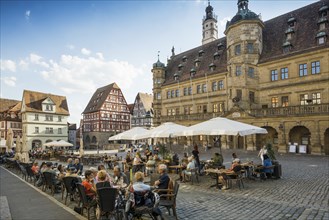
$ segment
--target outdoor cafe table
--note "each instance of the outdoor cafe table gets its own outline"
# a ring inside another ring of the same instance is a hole
[[[176,169],[176,173],[179,174],[179,178],[176,180],[180,180],[182,175],[181,176],[183,168],[187,168],[185,166],[179,165],[171,165],[173,166],[168,166],[169,169]]]
[[[218,177],[223,174],[227,172],[225,171],[229,171],[224,169],[217,170],[219,169],[215,169],[209,168],[210,169],[206,169],[205,172],[207,173],[211,173],[216,174],[216,184],[209,186],[211,187],[215,187],[219,188],[219,186]]]

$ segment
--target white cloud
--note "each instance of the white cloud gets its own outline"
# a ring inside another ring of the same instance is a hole
[[[104,57],[102,53],[99,52],[97,53],[96,54],[99,59],[104,60]]]
[[[29,56],[29,61],[33,64],[34,64],[44,67],[48,68],[49,66],[49,64],[48,63],[44,61],[43,57],[40,56],[34,53],[31,53]]]
[[[222,27],[226,26],[227,21],[231,20],[231,18],[229,17],[224,17],[223,19],[219,20],[220,27],[221,25]]]
[[[16,86],[16,79],[17,81],[16,77],[12,76],[10,77],[3,77],[2,80],[5,84],[9,86],[14,87]]]
[[[14,61],[10,60],[0,60],[0,65],[1,71],[5,71],[16,72],[16,63]]]
[[[91,53],[91,51],[85,48],[82,48],[81,51],[82,54],[85,55],[90,55]]]
[[[30,10],[26,10],[25,15],[26,20],[29,20],[30,19],[31,11]]]
[[[29,63],[25,60],[20,60],[20,62],[18,64],[20,69],[23,70],[27,70],[29,67]]]

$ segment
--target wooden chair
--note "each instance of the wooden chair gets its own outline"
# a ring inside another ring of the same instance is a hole
[[[170,216],[170,209],[172,209],[173,213],[174,217],[175,215],[176,220],[178,219],[176,209],[176,200],[179,188],[179,183],[177,182],[174,183],[173,189],[171,193],[163,194],[160,195],[160,199],[159,206],[165,207],[168,211],[168,212]]]
[[[235,181],[235,185],[237,185],[241,191],[242,188],[244,188],[243,177],[243,173],[240,171],[232,174],[227,174],[228,178],[229,176],[228,182],[229,188],[232,188],[233,184],[234,180]]]
[[[95,202],[88,201],[87,195],[86,195],[84,186],[80,183],[76,183],[80,198],[79,204],[81,204],[81,215],[83,215],[83,210],[86,209],[87,209],[87,214],[88,220],[90,219],[90,209],[93,208],[94,208],[94,214],[96,210],[96,207],[97,203]]]
[[[193,178],[194,180],[194,177],[199,184],[199,177],[198,173],[197,168],[193,168],[195,169],[191,169],[188,171],[192,173],[190,174],[186,174],[184,175],[189,176],[192,184],[193,185],[194,183]]]

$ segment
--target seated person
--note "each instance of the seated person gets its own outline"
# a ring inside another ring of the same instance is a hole
[[[232,164],[235,159],[239,159],[236,153],[234,153],[236,152],[232,153]]]
[[[59,164],[57,168],[59,172],[58,177],[58,179],[60,180],[64,179],[62,178],[65,177],[66,174],[65,173],[64,167],[61,163],[60,166]]]
[[[168,189],[168,187],[170,179],[167,173],[167,166],[164,164],[160,164],[158,167],[158,171],[160,175],[159,180],[155,181],[154,186],[158,188],[159,189]]]
[[[159,154],[154,154],[153,160],[154,159],[156,163],[159,163],[161,160],[158,155]]]
[[[180,164],[179,163],[179,157],[177,153],[174,154],[172,160],[173,158],[173,163],[176,165]]]
[[[55,186],[55,192],[58,193],[61,186],[61,181],[60,181],[56,178],[57,174],[56,176],[56,171],[52,169],[53,163],[51,162],[47,162],[46,164],[46,168],[43,173],[50,173],[51,175],[51,180],[52,182]]]
[[[140,152],[136,153],[135,157],[133,161],[133,172],[141,171],[141,172],[143,171],[142,168],[143,163],[141,159],[141,157],[139,153]]]
[[[191,170],[195,170],[196,168],[193,156],[192,155],[189,159],[188,157],[188,163],[185,171],[184,169],[182,173],[183,176],[181,178],[183,181],[184,183],[186,180],[186,176],[188,175],[192,175],[192,174]]]
[[[135,181],[132,186],[132,190],[135,192],[146,192],[151,190],[151,187],[148,185],[144,183],[144,174],[141,172],[136,172],[134,177],[135,179]]]
[[[128,186],[129,182],[129,181],[126,175],[122,172],[121,171],[120,167],[119,166],[115,166],[113,170],[114,174],[113,173],[114,181],[113,180],[114,184],[115,185],[119,185],[124,186],[124,185]]]
[[[97,184],[98,180],[97,176],[98,172],[98,171],[99,170],[94,167],[90,167],[89,169],[93,174],[93,178],[94,184]]]
[[[39,173],[39,169],[38,162],[34,162],[32,167],[31,168],[32,172],[36,175],[40,174]]]
[[[154,172],[156,164],[156,163],[153,157],[151,156],[149,156],[149,158],[146,164],[146,174],[149,175],[149,174]]]
[[[235,159],[234,159],[230,169],[228,169],[225,173],[220,176],[219,175],[218,182],[222,185],[222,189],[224,190],[228,189],[228,187],[226,183],[227,180],[231,178],[231,179],[235,177],[234,176],[230,176],[226,174],[236,174],[241,171],[242,168],[240,164],[240,160],[237,158]]]
[[[96,184],[96,189],[99,189],[105,187],[112,187],[111,183],[107,180],[108,176],[108,175],[105,170],[100,170],[99,172],[98,170],[97,177],[98,180]]]
[[[72,177],[78,177],[78,174],[77,176],[76,171],[77,171],[74,166],[73,166],[68,169],[67,170],[66,175],[64,176],[69,177],[69,176]]]
[[[264,167],[263,171],[266,175],[268,178],[272,175],[273,171],[273,168],[269,168],[273,166],[271,159],[267,156],[269,155],[264,154],[263,157],[264,161],[263,159],[263,164],[262,164]]]
[[[92,171],[88,170],[86,170],[85,173],[85,178],[82,182],[83,187],[84,185],[86,195],[88,200],[91,201],[95,199],[96,195],[96,188],[94,182],[94,177]]]
[[[72,158],[68,158],[67,163],[68,163],[67,168],[68,170],[69,168],[74,166],[73,159]]]
[[[181,165],[184,167],[187,167],[188,163],[189,163],[187,153],[184,153],[184,155],[181,161]]]
[[[79,175],[81,175],[83,170],[83,166],[80,162],[78,158],[76,159],[75,160],[74,167],[76,168],[78,176]]]
[[[105,171],[106,175],[106,180],[108,183],[109,181],[112,186],[113,184],[113,180],[110,175],[106,172],[105,166],[101,164],[101,165],[98,166],[98,171],[102,171],[101,170]],[[95,179],[96,179],[96,182],[95,183],[99,182],[98,181],[98,174]]]
[[[217,153],[215,153],[213,159],[213,165],[216,166],[221,167],[223,164],[223,158],[221,154]]]

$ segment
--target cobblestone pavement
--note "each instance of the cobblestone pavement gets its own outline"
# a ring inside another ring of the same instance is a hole
[[[231,189],[224,191],[209,187],[216,182],[209,176],[200,176],[200,183],[181,183],[177,200],[177,207],[178,219],[199,219],[201,220],[235,219],[320,219],[329,220],[329,156],[323,156],[282,154],[276,156],[282,167],[282,179],[261,181],[244,179],[244,189],[240,190],[235,186]],[[242,162],[250,160],[260,164],[260,159],[256,157],[257,152],[248,152],[235,150]],[[223,153],[225,166],[230,167],[232,150],[224,150]],[[214,152],[219,150],[215,148],[207,152],[201,152],[201,159],[209,159]],[[169,220],[174,218],[165,213],[165,219]],[[61,201],[61,194],[56,194],[54,197]],[[72,208],[76,205],[73,201],[67,205]],[[85,170],[89,167],[85,165]],[[175,174],[170,174],[175,178]]]
[[[328,203],[329,199],[329,158],[324,156],[298,155],[291,155],[286,154],[278,156],[278,160],[282,166],[283,175],[281,179],[261,181],[257,180],[244,180],[245,188],[241,190],[233,186],[233,189],[224,191],[208,187],[216,181],[208,176],[202,176],[200,184],[191,185],[190,183],[182,183],[180,189],[177,203],[179,219],[329,219],[329,207]],[[242,161],[247,159],[261,162],[255,156],[255,152],[249,152],[247,153],[242,151],[237,153]],[[230,150],[223,153],[225,158],[229,158]]]

